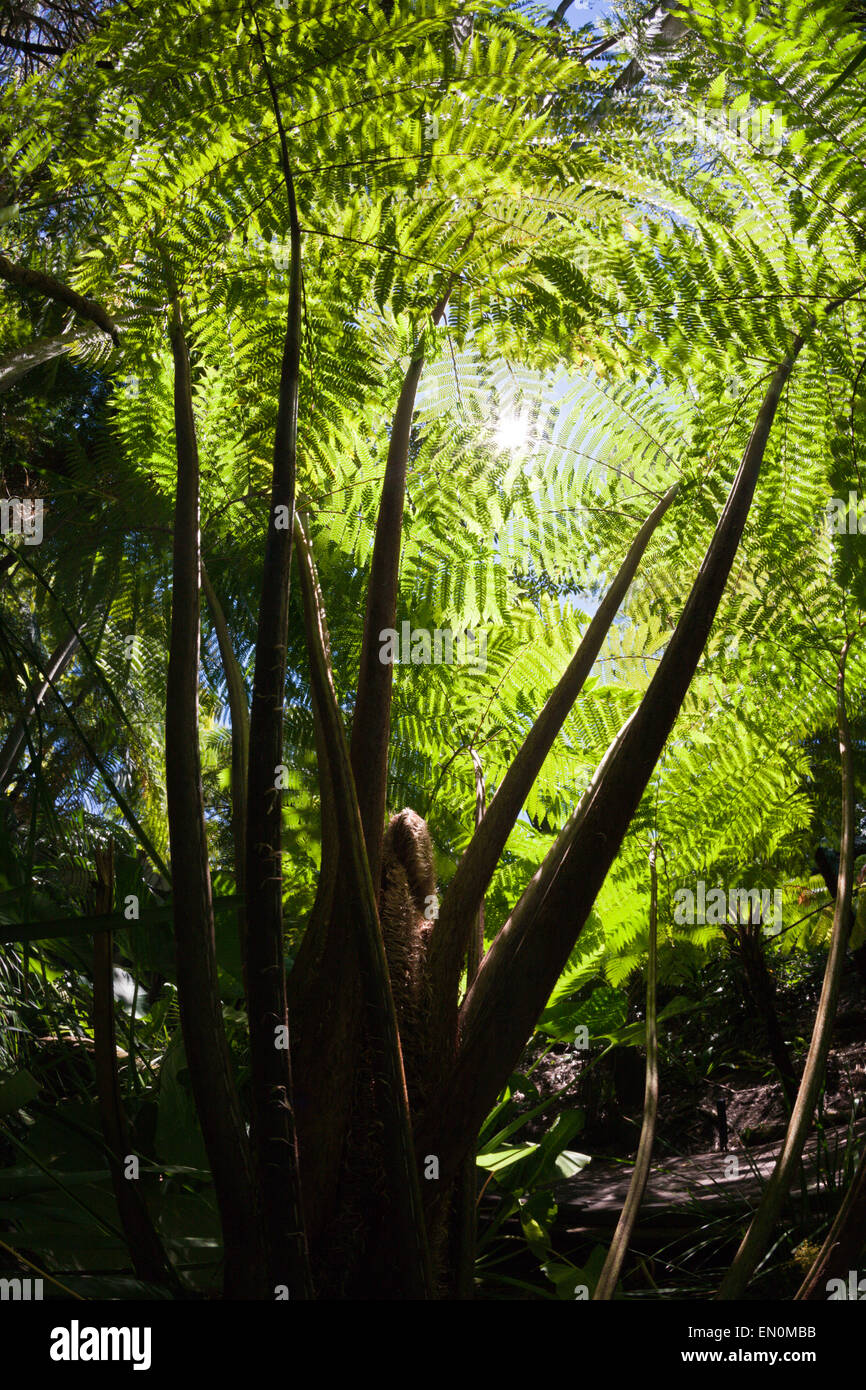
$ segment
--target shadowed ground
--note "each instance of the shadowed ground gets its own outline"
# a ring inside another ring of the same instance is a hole
[[[781,1140],[744,1151],[696,1154],[661,1159],[653,1166],[640,1211],[639,1225],[687,1225],[717,1214],[729,1214],[735,1205],[744,1209],[755,1208],[780,1151]],[[632,1165],[615,1163],[603,1159],[594,1161],[576,1177],[558,1184],[553,1193],[560,1207],[559,1220],[571,1232],[614,1224],[623,1205],[632,1173]],[[849,1132],[847,1124],[825,1128],[819,1156],[819,1135],[811,1135],[804,1151],[802,1170],[809,1192],[816,1193],[820,1179],[825,1180],[828,1162],[832,1171],[837,1173]],[[853,1129],[857,1140],[866,1135],[866,1120],[860,1120]],[[802,1190],[799,1177],[791,1191]]]

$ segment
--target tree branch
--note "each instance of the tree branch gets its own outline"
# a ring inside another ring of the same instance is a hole
[[[117,325],[103,308],[94,301],[80,295],[47,273],[16,265],[0,253],[0,278],[17,287],[34,291],[43,296],[70,307],[80,316],[94,323],[111,338],[116,347],[120,345],[120,333]]]

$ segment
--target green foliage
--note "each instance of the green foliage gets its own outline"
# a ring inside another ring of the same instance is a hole
[[[629,99],[604,105],[615,72],[585,59],[575,38],[555,34],[496,0],[472,5],[472,37],[457,43],[458,0],[322,7],[303,2],[257,15],[286,133],[301,222],[304,304],[298,488],[321,574],[340,710],[351,721],[370,559],[393,408],[411,355],[423,347],[425,363],[412,429],[396,626],[485,633],[483,666],[402,663],[395,668],[388,807],[412,806],[430,822],[443,891],[474,829],[473,750],[481,759],[489,801],[561,674],[641,523],[675,480],[681,489],[511,834],[486,897],[487,943],[495,936],[651,680],[716,525],[771,369],[813,315],[817,328],[786,387],[742,546],[699,672],[609,877],[539,1025],[546,1038],[636,1043],[625,992],[647,956],[650,841],[660,844],[660,983],[674,993],[660,1017],[673,1019],[724,941],[723,924],[676,922],[675,891],[698,882],[782,892],[784,930],[765,944],[777,969],[826,943],[829,915],[811,864],[815,844],[838,836],[837,753],[833,743],[837,651],[856,632],[847,674],[859,746],[866,672],[860,628],[866,581],[862,534],[834,534],[826,507],[863,487],[866,83],[859,29],[842,3],[758,10],[745,1],[688,8],[689,41]],[[5,76],[0,116],[3,253],[102,304],[120,327],[120,348],[35,291],[4,283],[0,297],[0,362],[75,329],[76,345],[20,376],[3,396],[0,455],[5,492],[46,499],[46,531],[39,548],[1,538],[0,705],[4,740],[21,723],[25,736],[4,780],[0,838],[0,1109],[11,1130],[0,1175],[9,1223],[40,1207],[32,1249],[58,1269],[68,1265],[84,1190],[92,1244],[74,1266],[124,1269],[104,1163],[93,1151],[95,1089],[85,1046],[68,1090],[40,1064],[44,1037],[90,1037],[90,964],[86,943],[94,846],[116,844],[115,914],[134,896],[141,916],[117,919],[117,961],[135,978],[136,1002],[117,1022],[129,1045],[125,1094],[152,1177],[148,1194],[173,1254],[190,1263],[196,1238],[212,1264],[218,1256],[209,1179],[185,1077],[170,942],[163,726],[176,465],[167,313],[170,276],[182,291],[189,328],[202,482],[200,543],[249,693],[288,290],[288,220],[277,130],[250,5],[147,0],[113,6],[59,66]],[[243,1088],[247,1043],[235,922],[229,695],[211,615],[203,608],[200,737],[224,1013]],[[322,836],[319,770],[300,610],[292,593],[284,750],[283,897],[292,958],[316,899]],[[530,1145],[488,1131],[480,1158],[558,1298],[595,1279],[555,1258],[550,1183],[571,1173],[574,1118]],[[46,1092],[79,1141],[50,1180]],[[72,633],[76,647],[49,682],[45,673]]]

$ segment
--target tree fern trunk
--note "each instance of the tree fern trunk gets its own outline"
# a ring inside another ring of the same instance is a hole
[[[327,626],[311,549],[300,520],[296,524],[298,557],[312,685],[325,745],[341,854],[345,875],[338,891],[351,908],[350,915],[358,939],[375,1090],[375,1109],[382,1130],[386,1187],[384,1198],[385,1219],[380,1229],[371,1231],[371,1247],[375,1252],[375,1271],[395,1298],[424,1299],[430,1296],[432,1281],[399,1034],[386,957],[349,756],[330,669]],[[374,1298],[379,1290],[373,1285],[365,1294]],[[375,1193],[369,1199],[375,1211]]]
[[[334,890],[348,872],[338,852],[335,861],[328,861],[315,909],[292,973],[290,990],[297,1027],[293,1042],[293,1061],[298,1077],[297,1103],[306,1212],[311,1247],[317,1243],[334,1212],[363,1028],[363,1006],[359,980],[362,969],[357,924],[340,894]],[[419,350],[406,371],[393,415],[368,585],[360,667],[350,743],[350,756],[372,881],[378,892],[385,818],[392,667],[379,661],[379,632],[395,623],[411,422],[424,359]],[[444,314],[448,290],[433,309],[434,323]],[[334,806],[323,790],[323,812],[330,816]],[[331,999],[340,998],[340,1010],[331,1018]],[[320,764],[320,782],[327,791],[327,770]]]
[[[770,1056],[779,1074],[784,1095],[789,1109],[793,1104],[797,1089],[797,1078],[791,1054],[786,1042],[775,1002],[775,986],[768,967],[761,922],[750,922],[724,928],[733,955],[739,959],[746,982],[746,994],[765,1029]]]

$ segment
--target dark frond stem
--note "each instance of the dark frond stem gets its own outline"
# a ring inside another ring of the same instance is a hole
[[[62,56],[67,49],[48,45],[20,40],[5,34],[0,34],[0,49],[6,48],[32,56]]]
[[[485,920],[485,906],[483,896],[476,911],[474,926],[470,935],[467,953],[467,991],[473,983],[481,964],[484,948]],[[475,788],[475,813],[474,822],[476,832],[480,826],[486,814],[486,788],[483,767],[479,756],[475,749],[470,747],[469,752],[473,765]]]
[[[334,800],[334,791],[327,755],[327,737],[317,701],[312,700],[320,808],[320,859],[315,899],[307,924],[288,982],[290,1014],[295,1006],[295,994],[298,984],[320,968],[327,930],[331,918],[338,875],[339,841]],[[326,655],[330,663],[330,648]]]
[[[441,1178],[454,1174],[513,1068],[581,932],[667,740],[703,652],[742,535],[781,394],[805,339],[800,334],[772,377],[722,515],[678,623],[645,696],[611,752],[610,760],[585,802],[579,827],[564,847],[570,827],[560,836],[538,874],[487,952],[460,1012],[460,1051],[420,1126],[418,1149],[439,1151]]]
[[[271,500],[262,575],[249,738],[246,849],[246,914],[245,937],[251,1057],[252,1121],[251,1132],[268,1247],[269,1277],[272,1287],[285,1286],[294,1300],[313,1297],[301,1198],[291,1070],[282,907],[281,844],[281,794],[277,782],[282,759],[289,601],[295,498],[302,313],[301,236],[289,157],[275,84],[254,9],[249,5],[279,135],[281,164],[288,202],[290,226],[289,296],[274,443]]]
[[[423,367],[423,357],[419,352],[412,360],[402,384],[393,420],[378,513],[370,574],[351,741],[351,759],[373,883],[379,881],[386,801],[391,692],[393,681],[392,665],[380,661],[381,632],[395,624],[406,478],[411,427],[417,390]]]
[[[562,0],[551,16],[548,22],[549,27],[554,27],[559,25],[564,19],[575,0]]]
[[[595,46],[587,53],[582,55],[584,62],[594,58],[622,41],[626,33],[625,29],[621,29]],[[548,20],[548,28],[556,28],[562,24],[569,10],[577,0],[560,0],[559,4]],[[657,12],[662,9],[663,5],[653,0],[637,18],[637,22],[642,22],[652,19]]]
[[[246,1132],[233,1079],[218,984],[213,911],[199,751],[198,706],[200,622],[199,569],[199,463],[192,404],[189,358],[178,301],[175,297],[171,323],[171,344],[174,363],[174,414],[178,470],[173,555],[171,628],[166,703],[166,788],[173,885],[173,904],[178,988],[183,1036],[193,1093],[210,1164],[223,1229],[226,1297],[237,1299],[266,1298],[264,1249]]]
[[[423,347],[417,347],[403,381],[393,419],[380,499],[368,586],[359,673],[350,747],[352,764],[373,883],[379,882],[387,795],[387,776],[393,667],[380,661],[381,633],[395,624],[410,436],[417,391],[424,364]],[[436,325],[444,315],[453,282],[453,275],[431,314],[432,322]]]
[[[436,1002],[435,1025],[441,1036],[434,1044],[433,1055],[447,1056],[455,1032],[457,983],[476,915],[511,830],[551,748],[592,669],[609,630],[633,580],[649,542],[678,493],[674,483],[644,522],[583,636],[575,654],[516,755],[460,861],[446,893],[440,916],[433,929],[430,950],[430,968]]]

